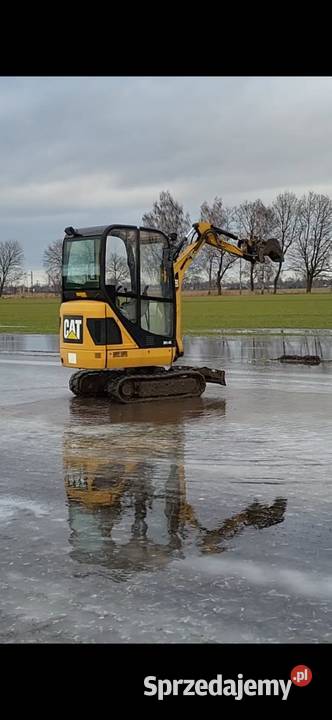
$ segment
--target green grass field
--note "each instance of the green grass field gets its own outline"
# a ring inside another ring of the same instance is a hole
[[[52,298],[20,298],[16,299],[8,298],[6,299],[0,299],[0,332],[7,333],[57,333],[59,326],[58,314],[59,300]]]
[[[311,295],[299,294],[229,296],[214,297],[200,296],[183,297],[183,332],[189,334],[207,334],[217,330],[273,328],[291,329],[296,328],[332,328],[332,293],[316,293]],[[58,333],[58,314],[59,300],[50,298],[9,298],[0,300],[0,333]]]
[[[299,328],[311,328],[315,329],[332,328],[332,294],[320,294],[316,293],[311,295],[301,294],[260,295],[208,297],[195,296],[184,298],[183,319],[184,332],[195,334],[207,333],[220,329],[237,329],[282,328],[286,329]]]

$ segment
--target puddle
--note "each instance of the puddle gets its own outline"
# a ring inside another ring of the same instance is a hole
[[[13,353],[29,352],[40,353],[48,352],[55,353],[59,353],[59,340],[57,335],[27,334],[14,334],[0,333],[0,353],[8,352]]]
[[[70,373],[55,362],[26,363],[24,354],[14,364],[5,352],[56,352],[56,336],[11,336],[11,346],[0,336],[3,354],[0,375],[0,528],[2,551],[0,562],[1,603],[0,638],[2,642],[324,642],[332,641],[332,585],[331,564],[332,364],[300,368],[270,363],[269,358],[282,353],[283,337],[186,337],[184,362],[226,368],[226,387],[210,386],[201,399],[112,407],[104,400],[73,398],[66,387]],[[315,342],[325,358],[331,359],[330,337],[322,334],[287,338],[287,352],[312,352]]]
[[[332,331],[312,331],[294,330],[291,334],[279,332],[276,330],[250,331],[250,335],[241,333],[246,331],[237,331],[234,335],[231,331],[221,334],[219,329],[217,337],[184,336],[184,345],[186,353],[208,356],[212,360],[217,359],[235,362],[266,362],[285,354],[308,355],[319,355],[323,360],[332,361]],[[0,333],[0,353],[55,354],[59,352],[59,340],[57,335],[21,334],[12,334]]]

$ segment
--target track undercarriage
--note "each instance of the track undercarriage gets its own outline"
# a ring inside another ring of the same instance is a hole
[[[118,370],[81,370],[72,375],[69,382],[69,389],[78,397],[108,397],[111,402],[126,403],[148,402],[153,400],[198,397],[204,392],[207,383],[225,385],[225,374],[223,370],[200,367],[179,366],[168,369],[161,367],[149,367],[129,368]]]

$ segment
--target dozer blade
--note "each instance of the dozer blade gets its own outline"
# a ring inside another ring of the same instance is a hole
[[[210,383],[222,385],[226,386],[225,375],[225,371],[218,369],[214,369],[207,367],[199,367],[177,366],[175,364],[174,369],[177,371],[183,372],[188,371],[194,371],[200,373],[204,378],[206,383]]]

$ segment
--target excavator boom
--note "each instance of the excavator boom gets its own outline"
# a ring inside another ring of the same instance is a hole
[[[200,222],[193,225],[187,237],[194,231],[195,238],[191,240],[191,244],[181,253],[177,259],[179,266],[187,270],[188,266],[205,244],[214,247],[222,252],[241,258],[253,264],[258,262],[263,263],[266,256],[273,262],[278,262],[279,264],[283,262],[283,254],[281,246],[277,239],[273,238],[265,240],[256,237],[243,239],[236,235],[206,222]],[[225,237],[237,241],[236,245],[228,242],[224,239]],[[188,264],[182,264],[188,259]]]

